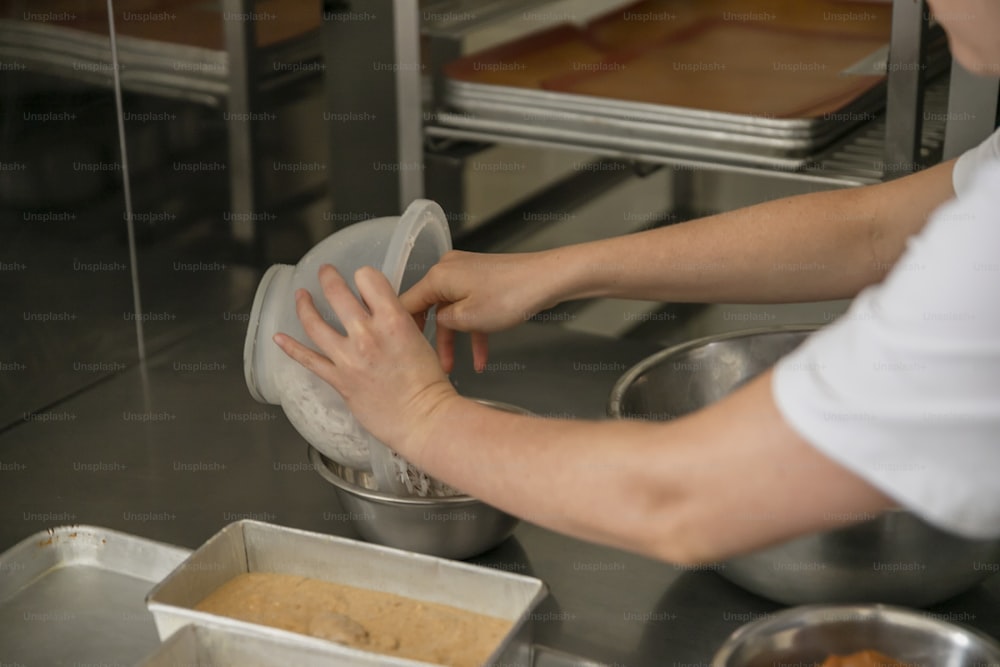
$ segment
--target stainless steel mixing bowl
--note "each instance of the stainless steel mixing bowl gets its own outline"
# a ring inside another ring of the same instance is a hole
[[[911,513],[899,510],[886,513],[846,527],[810,535],[727,561],[718,571],[722,576],[754,593],[787,604],[830,602],[876,602],[917,606],[931,605],[970,588],[997,570],[1000,559],[1000,540],[982,541],[964,539],[934,528]],[[808,326],[787,326],[737,332],[699,339],[656,353],[626,372],[613,388],[608,413],[617,418],[667,420],[682,416],[718,400],[774,364],[817,328]]]
[[[789,609],[741,627],[726,641],[713,658],[712,667],[766,667],[822,664],[830,655],[845,655],[867,650],[877,651],[907,665],[926,667],[982,667],[1000,665],[1000,647],[995,640],[981,634],[914,611],[879,605],[838,606],[806,606]]]
[[[496,546],[509,536],[518,523],[518,519],[468,495],[445,497],[401,497],[379,492],[373,475],[344,466],[327,458],[310,445],[308,453],[310,461],[322,477],[332,484],[344,512],[344,519],[351,523],[363,539],[379,544],[442,557],[460,559],[472,557]],[[477,399],[481,403],[497,409],[523,414],[531,414],[521,408],[500,402]]]

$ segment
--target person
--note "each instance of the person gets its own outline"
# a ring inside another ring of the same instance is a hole
[[[1000,134],[963,156],[897,180],[856,189],[808,194],[636,234],[529,254],[483,255],[452,251],[398,299],[383,275],[369,266],[354,275],[361,301],[331,266],[319,270],[323,292],[345,327],[346,337],[323,322],[307,293],[296,294],[297,313],[321,354],[280,333],[274,341],[288,354],[335,387],[371,433],[430,474],[494,506],[557,531],[680,564],[716,561],[805,533],[828,529],[895,507],[906,507],[937,526],[971,537],[1000,536],[1000,316]],[[675,302],[794,302],[855,297],[850,310],[772,368],[723,399],[695,413],[669,422],[547,420],[495,411],[458,396],[446,376],[454,361],[454,331],[470,332],[476,368],[487,362],[487,336],[563,300],[591,297],[627,297]],[[949,36],[954,56],[972,72],[1000,75],[1000,4],[994,0],[931,0],[931,8]],[[419,324],[431,306],[437,306],[437,356],[422,336]],[[775,268],[791,264],[817,267],[793,275]]]

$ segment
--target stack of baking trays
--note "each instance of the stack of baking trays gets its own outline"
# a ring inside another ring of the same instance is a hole
[[[644,0],[582,25],[566,23],[446,64],[444,111],[438,114],[440,125],[634,153],[790,168],[799,166],[857,125],[873,119],[884,106],[888,48],[891,29],[891,3],[836,0]],[[928,74],[942,70],[947,62],[946,44],[939,38],[931,41]]]
[[[240,4],[249,8],[244,12],[226,12],[221,1],[185,0],[115,0],[118,61],[123,87],[127,90],[190,100],[202,104],[219,105],[229,92],[229,61],[223,30],[224,21],[252,21],[256,32],[255,68],[258,80],[272,86],[317,71],[321,50],[319,33],[321,16],[315,0],[260,0]],[[23,64],[27,70],[110,86],[113,70],[106,5],[102,2],[83,3],[71,0],[23,3],[12,0],[0,0],[0,60]]]
[[[348,666],[352,667],[449,665],[463,667],[497,664],[525,667],[583,667],[596,664],[532,644],[531,615],[547,594],[545,583],[536,578],[371,544],[244,519],[223,528],[194,552],[113,530],[90,526],[61,527],[33,535],[0,555],[0,663],[49,666],[97,664],[156,667],[237,665],[259,667]]]

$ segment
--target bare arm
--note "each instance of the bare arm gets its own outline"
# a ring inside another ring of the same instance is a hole
[[[567,268],[560,298],[607,296],[686,302],[778,303],[853,297],[866,286],[879,282],[902,254],[907,238],[921,230],[931,212],[954,195],[951,176],[954,160],[901,179],[866,187],[810,194],[777,200],[683,224],[551,251],[550,260]]]
[[[859,478],[818,453],[785,424],[773,403],[769,372],[727,398],[693,415],[665,424],[630,422],[582,422],[528,417],[491,410],[457,395],[412,319],[400,305],[386,278],[369,267],[355,274],[363,306],[332,267],[319,273],[327,297],[349,333],[342,337],[322,320],[306,293],[297,294],[297,309],[306,331],[327,357],[280,335],[276,340],[284,351],[335,387],[344,397],[355,416],[378,438],[431,474],[491,504],[539,524],[581,538],[614,545],[673,562],[690,563],[717,560],[792,536],[839,523],[832,517],[871,512],[891,506],[887,498]]]
[[[419,316],[436,304],[438,317],[438,352],[443,368],[452,369],[454,331],[471,332],[476,368],[482,368],[487,358],[486,334],[512,327],[545,308],[569,299],[604,296],[682,302],[778,303],[846,298],[881,280],[904,251],[907,238],[921,230],[931,212],[954,195],[952,180],[953,160],[888,183],[777,200],[707,218],[640,233],[535,253],[503,254],[449,253],[420,281],[400,297],[405,309]]]
[[[623,548],[671,562],[688,564],[716,561],[801,534],[843,525],[845,516],[864,516],[893,506],[884,495],[807,444],[784,423],[771,398],[770,371],[730,397],[698,413],[667,424],[620,421],[588,422],[511,416],[456,396],[439,406],[422,429],[423,443],[403,438],[391,444],[420,467],[463,490],[513,514],[562,533]]]

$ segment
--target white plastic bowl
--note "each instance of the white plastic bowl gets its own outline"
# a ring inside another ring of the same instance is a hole
[[[287,357],[271,339],[275,333],[282,332],[315,349],[302,327],[295,312],[294,293],[299,287],[308,290],[323,318],[343,333],[343,328],[324,297],[318,279],[319,268],[326,263],[335,266],[355,292],[354,273],[364,265],[379,268],[387,277],[397,294],[415,284],[451,247],[450,231],[443,211],[435,202],[416,199],[401,216],[367,220],[337,231],[312,248],[295,266],[278,264],[270,267],[260,281],[251,310],[244,349],[244,368],[247,387],[256,401],[271,404],[280,404],[293,425],[308,442],[328,458],[355,469],[371,470],[369,447],[382,445],[357,422],[338,393],[323,381]]]

